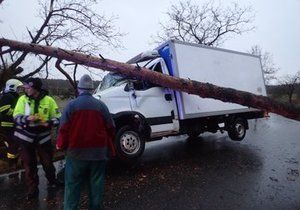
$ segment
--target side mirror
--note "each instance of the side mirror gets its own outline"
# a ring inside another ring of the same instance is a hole
[[[132,82],[128,82],[124,88],[124,91],[129,92],[130,90],[134,90],[134,83]]]

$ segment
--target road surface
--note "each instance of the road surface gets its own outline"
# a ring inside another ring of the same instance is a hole
[[[131,167],[122,165],[116,162],[110,162],[108,165],[104,204],[105,209],[300,209],[300,122],[291,120],[272,114],[269,119],[252,120],[245,139],[240,142],[231,141],[225,133],[210,134],[206,133],[191,142],[186,136],[172,137],[147,144],[145,152],[139,163]],[[26,193],[22,172],[0,176],[0,209],[63,209],[63,188],[51,190],[46,188],[46,182],[43,171],[40,169],[40,192],[39,199],[29,202],[24,200]],[[82,204],[81,209],[87,209],[87,197],[85,192],[82,197]],[[63,162],[56,162],[57,168],[62,168]]]

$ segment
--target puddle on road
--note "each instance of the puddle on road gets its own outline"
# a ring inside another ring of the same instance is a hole
[[[0,195],[1,199],[0,204],[0,209],[62,209],[63,192],[63,188],[55,189],[48,189],[47,182],[44,172],[41,165],[38,166],[39,184],[39,198],[31,201],[26,201],[27,189],[25,183],[25,170],[18,170],[18,171],[0,175],[0,185],[1,183]],[[61,160],[54,163],[57,172],[61,170],[64,166],[64,162],[65,161]]]

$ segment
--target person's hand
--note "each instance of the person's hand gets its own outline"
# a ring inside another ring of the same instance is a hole
[[[27,117],[27,121],[32,121],[30,122],[35,121],[39,118],[35,115],[31,115]]]
[[[50,125],[48,122],[44,122],[39,125],[46,127],[49,127]]]

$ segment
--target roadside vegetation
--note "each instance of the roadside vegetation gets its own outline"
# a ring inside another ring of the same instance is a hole
[[[300,84],[298,83],[299,84],[295,84],[295,89],[291,95],[288,94],[290,93],[289,90],[290,90],[288,85],[279,85],[267,86],[267,88],[268,96],[277,101],[283,102],[285,103],[289,103],[298,107],[300,107]]]

